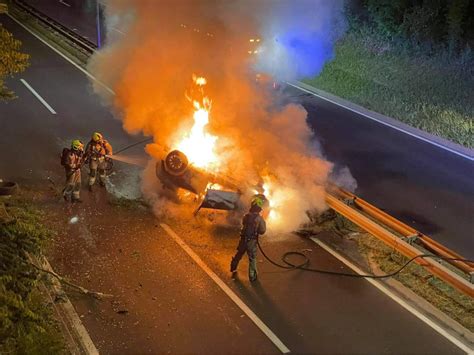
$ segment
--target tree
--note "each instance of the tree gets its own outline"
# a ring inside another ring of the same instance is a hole
[[[5,86],[4,82],[5,78],[14,74],[22,72],[29,66],[29,55],[19,51],[22,44],[19,40],[15,39],[11,33],[9,32],[0,24],[0,101],[4,101],[15,98],[14,93]]]
[[[404,10],[404,15],[403,22],[400,26],[401,32],[404,37],[415,40],[420,44],[423,43],[427,44],[442,43],[445,38],[446,29],[445,20],[446,5],[445,0],[431,0],[427,1],[423,1],[421,4],[412,6]]]
[[[370,20],[375,24],[377,29],[383,34],[389,36],[398,35],[400,32],[400,26],[402,23],[405,12],[413,6],[412,1],[406,0],[365,0],[365,6],[369,14]]]
[[[462,40],[464,33],[464,25],[468,16],[468,11],[470,0],[452,0],[449,5],[447,15],[448,37],[449,44],[451,48],[456,49],[459,45]]]

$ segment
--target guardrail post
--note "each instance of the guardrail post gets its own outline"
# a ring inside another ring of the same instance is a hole
[[[328,205],[338,213],[350,220],[369,233],[387,244],[403,255],[408,258],[413,258],[420,255],[420,251],[388,230],[386,228],[365,216],[354,208],[345,204],[345,202],[340,200],[335,196],[330,194],[326,194],[326,201]],[[437,260],[424,257],[424,258],[414,259],[414,262],[426,268],[428,272],[437,277],[471,297],[474,297],[474,289],[472,280],[473,272],[470,273],[471,282],[444,266]],[[409,236],[412,238],[415,234]]]
[[[416,235],[412,235],[400,238],[409,244],[411,245],[415,245],[414,244],[418,239],[419,238],[418,234],[414,234]]]

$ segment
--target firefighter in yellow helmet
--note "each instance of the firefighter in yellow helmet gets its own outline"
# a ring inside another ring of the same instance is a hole
[[[70,149],[64,147],[61,157],[61,165],[63,165],[65,169],[66,177],[66,185],[63,191],[63,197],[66,201],[77,202],[82,202],[80,198],[81,178],[81,169],[83,161],[83,152],[84,146],[81,141],[76,139],[72,141]]]
[[[92,136],[89,142],[86,147],[85,152],[86,159],[89,164],[90,171],[89,176],[88,186],[90,191],[92,191],[92,187],[95,183],[98,177],[99,184],[103,187],[105,186],[106,174],[106,156],[113,154],[112,147],[103,137],[101,133],[95,132]]]
[[[258,237],[266,232],[266,223],[264,219],[260,214],[266,201],[265,197],[258,195],[253,198],[249,212],[243,216],[242,225],[240,236],[241,238],[237,248],[237,251],[231,262],[230,271],[233,273],[237,271],[237,267],[245,252],[247,253],[249,260],[249,280],[252,282],[257,280],[257,249]]]

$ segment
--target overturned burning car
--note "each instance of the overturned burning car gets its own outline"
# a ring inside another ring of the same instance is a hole
[[[252,190],[244,191],[238,185],[236,181],[230,177],[214,174],[198,168],[189,163],[187,156],[182,152],[178,150],[174,150],[164,155],[162,159],[157,161],[156,166],[156,175],[162,184],[164,188],[175,191],[179,189],[183,189],[195,195],[197,203],[195,215],[202,209],[211,209],[231,211],[242,211],[248,203],[244,202],[243,198],[257,195],[265,201],[268,206],[268,202],[263,194],[258,193],[258,187]]]

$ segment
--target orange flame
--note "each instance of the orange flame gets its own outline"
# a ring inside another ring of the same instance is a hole
[[[218,138],[215,136],[206,132],[206,128],[209,123],[209,116],[211,108],[211,101],[206,96],[205,98],[202,87],[208,83],[204,77],[198,77],[193,75],[193,81],[196,86],[200,87],[200,91],[203,96],[201,100],[193,99],[189,98],[192,103],[195,110],[193,114],[194,124],[190,131],[181,136],[181,140],[174,147],[184,153],[187,157],[189,162],[195,166],[201,168],[208,170],[216,170],[219,165],[219,160],[215,150],[215,146]]]
[[[283,186],[272,176],[264,176],[263,179],[264,182],[263,185],[264,194],[268,201],[269,201],[268,214],[267,220],[273,229],[279,229],[284,221],[284,212],[286,207],[288,206],[295,195],[295,191],[293,189]]]
[[[193,80],[195,84],[199,86],[203,86],[207,84],[207,80],[203,77],[198,77],[194,75],[193,76]]]

